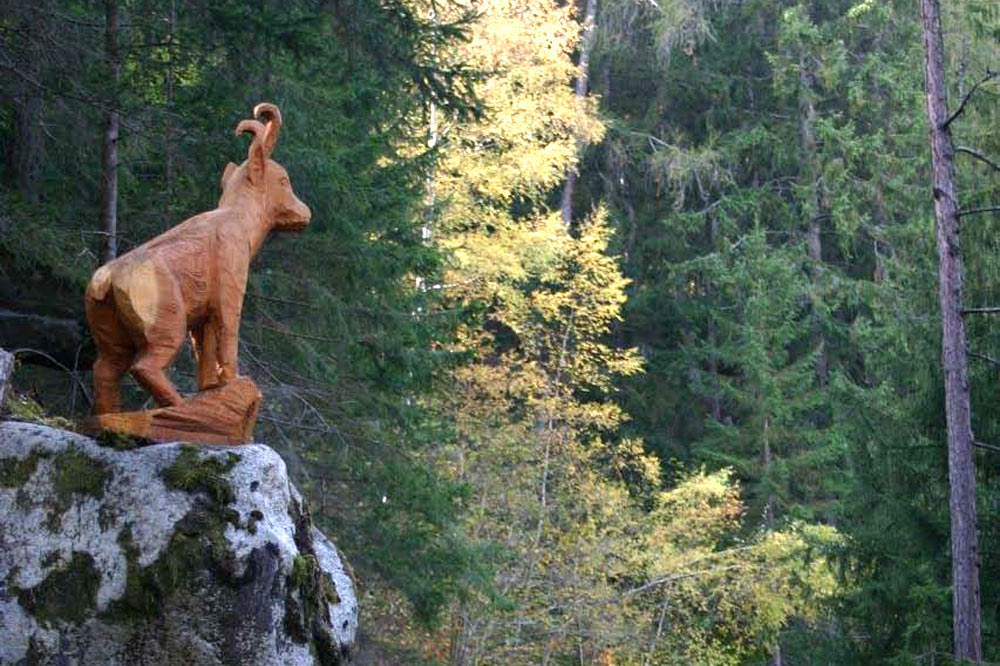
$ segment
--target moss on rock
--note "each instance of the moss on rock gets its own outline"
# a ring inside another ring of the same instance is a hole
[[[54,460],[53,469],[53,487],[59,499],[69,501],[74,494],[87,495],[99,499],[103,497],[105,486],[111,477],[111,473],[107,465],[80,452],[71,450],[59,454]]]
[[[51,416],[45,413],[44,408],[31,398],[25,395],[19,395],[9,394],[6,400],[5,408],[12,420],[35,423],[61,429],[72,430],[74,425],[70,420],[59,416]]]
[[[152,440],[139,436],[112,430],[102,430],[95,438],[96,443],[100,446],[121,451],[134,449],[148,446],[154,443]]]
[[[226,475],[241,459],[237,453],[229,453],[224,460],[214,457],[201,458],[198,449],[192,446],[184,446],[171,466],[165,469],[162,475],[168,487],[187,492],[203,491],[219,506],[233,502],[235,498],[235,494]]]
[[[63,515],[78,495],[102,499],[104,490],[111,477],[111,471],[107,465],[78,451],[68,450],[56,456],[53,461],[52,480],[54,495],[46,520],[46,526],[53,532],[60,530]]]
[[[39,622],[51,624],[56,621],[80,623],[93,613],[96,605],[96,597],[100,581],[100,575],[90,554],[83,552],[73,552],[71,559],[66,566],[52,572],[37,586],[16,591],[19,604],[33,615]]]
[[[235,498],[235,493],[226,475],[241,458],[232,452],[225,459],[209,456],[202,458],[198,448],[185,446],[171,465],[161,473],[167,487],[190,493],[202,493],[189,512],[174,525],[175,532],[156,561],[145,567],[140,566],[138,549],[132,544],[131,528],[124,529],[118,539],[125,552],[128,565],[125,593],[110,605],[106,613],[109,619],[121,621],[141,621],[155,617],[162,611],[164,602],[177,593],[194,591],[204,586],[198,575],[214,575],[226,582],[232,582],[234,565],[225,537],[225,524],[238,522],[238,514],[228,506]]]
[[[296,529],[295,541],[300,553],[294,558],[292,570],[286,579],[285,620],[285,630],[296,642],[309,644],[321,666],[336,666],[342,663],[341,653],[334,639],[329,622],[329,606],[339,603],[340,599],[330,578],[320,567],[311,534],[312,530],[311,516],[306,508],[292,504],[290,511]]]
[[[18,488],[24,485],[31,477],[37,469],[39,457],[38,453],[33,453],[24,459],[14,458],[0,458],[0,487],[9,488]]]
[[[192,591],[204,586],[197,576],[203,573],[214,573],[224,580],[230,577],[233,564],[229,560],[224,535],[225,520],[211,507],[197,505],[177,523],[175,533],[156,561],[143,568],[139,563],[139,552],[133,543],[130,526],[124,529],[118,539],[126,553],[127,565],[126,587],[122,596],[111,603],[103,615],[109,619],[122,622],[144,621],[158,616],[167,600],[180,591]]]

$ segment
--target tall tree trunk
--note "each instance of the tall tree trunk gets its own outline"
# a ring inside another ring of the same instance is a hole
[[[575,93],[581,107],[587,94],[588,86],[590,57],[594,39],[594,33],[596,21],[597,0],[587,0],[585,10],[583,29],[580,46],[579,71],[575,86]],[[572,203],[577,176],[576,166],[571,166],[567,171],[567,177],[562,194],[561,209],[562,222],[567,226],[571,226],[573,218]],[[583,141],[577,140],[577,156],[581,154],[584,148]]]
[[[119,44],[120,20],[117,0],[105,0],[106,24],[105,29],[105,54],[110,74],[110,83],[112,90],[105,114],[102,147],[101,172],[101,202],[99,227],[103,234],[101,260],[105,263],[115,258],[117,253],[118,153],[119,125],[118,96],[117,91],[121,67]]]
[[[765,525],[769,531],[773,529],[776,517],[776,499],[772,488],[770,487],[772,483],[771,474],[773,460],[773,456],[770,444],[770,417],[765,417],[763,422],[761,460],[765,480],[768,486],[765,508]]]
[[[945,388],[950,494],[954,650],[956,659],[980,661],[982,657],[978,547],[973,444],[965,330],[962,317],[963,297],[963,273],[959,231],[960,219],[955,178],[954,149],[950,130],[944,70],[943,42],[939,0],[920,0],[925,60],[925,97],[929,122],[932,159],[932,184],[935,207],[939,261],[939,290],[942,324],[942,360]]]
[[[766,416],[763,423],[762,444],[762,464],[766,481],[769,487],[765,509],[765,524],[768,531],[773,531],[776,518],[776,497],[771,487],[772,481],[771,475],[773,460],[769,434],[770,418]],[[771,660],[771,666],[783,666],[783,656],[779,636],[772,647]]]
[[[36,23],[37,18],[25,15],[18,25],[20,31],[13,31],[16,46],[13,53],[24,72],[24,76],[16,77],[10,84],[13,115],[13,132],[11,150],[8,157],[10,180],[27,203],[38,203],[41,169],[43,161],[42,110],[42,94],[35,82],[40,79],[40,64],[44,57],[40,45],[44,37],[38,34],[41,30]]]
[[[172,221],[172,195],[174,176],[173,128],[175,61],[176,0],[170,0],[168,10],[167,59],[167,68],[165,85],[166,107],[166,118],[164,136],[164,225],[169,226]]]
[[[811,325],[813,344],[816,354],[816,375],[819,386],[825,386],[828,378],[828,358],[820,320],[818,291],[821,284],[822,252],[821,222],[824,217],[821,175],[821,168],[815,131],[816,114],[811,95],[811,74],[807,65],[806,57],[803,52],[800,56],[800,91],[799,95],[800,127],[800,140],[803,164],[810,191],[809,218],[807,233],[807,243],[808,255],[812,263],[811,295],[812,307]]]
[[[15,184],[27,203],[39,203],[39,187],[42,161],[42,136],[41,131],[42,99],[39,91],[26,81],[18,81],[16,85],[17,91],[14,106],[14,118],[15,132],[12,159]]]
[[[710,402],[712,419],[716,423],[722,423],[721,402],[721,394],[719,382],[718,354],[717,343],[717,326],[714,315],[717,308],[713,307],[709,315],[708,330],[708,339],[710,352],[709,363],[709,372],[711,376],[711,395]],[[713,251],[718,251],[718,218],[714,210],[709,213],[709,225],[710,245]],[[709,295],[714,301],[717,290],[714,282],[709,289]]]

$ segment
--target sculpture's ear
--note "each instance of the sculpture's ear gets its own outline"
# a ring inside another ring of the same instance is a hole
[[[263,184],[267,160],[262,142],[254,140],[250,148],[248,158],[248,178],[253,185],[258,186]]]
[[[226,166],[220,182],[220,187],[224,190],[226,184],[234,172],[238,167],[235,163],[229,162]]]

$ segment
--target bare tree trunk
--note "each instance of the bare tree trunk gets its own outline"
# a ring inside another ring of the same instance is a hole
[[[29,203],[39,203],[39,188],[42,160],[41,116],[42,106],[40,93],[26,82],[19,82],[18,86],[21,92],[14,104],[14,117],[16,129],[13,159],[16,184],[25,201]]]
[[[29,203],[38,203],[41,169],[43,161],[42,112],[42,92],[31,80],[39,80],[39,66],[44,56],[40,47],[43,36],[38,34],[42,29],[36,23],[33,17],[25,16],[14,33],[15,44],[20,47],[19,64],[27,75],[15,78],[10,84],[13,115],[13,140],[9,157],[11,181],[17,188],[25,201]]]
[[[950,496],[954,648],[955,659],[977,661],[982,659],[978,545],[972,429],[965,332],[962,316],[963,290],[963,273],[959,231],[960,218],[955,179],[954,152],[947,107],[947,92],[944,79],[943,44],[939,0],[920,0],[925,60],[925,97],[929,122],[932,157],[932,182],[935,207],[939,261],[939,290],[942,324],[942,360],[945,388]]]
[[[770,475],[772,467],[773,458],[770,444],[769,431],[770,421],[769,417],[765,417],[763,424],[762,439],[762,449],[761,453],[762,465],[767,482],[770,486],[771,480]],[[769,531],[773,529],[776,514],[776,500],[773,492],[769,489],[767,494],[767,498],[765,508],[765,523]]]
[[[171,203],[172,205],[174,163],[173,142],[174,85],[175,71],[174,64],[175,50],[176,0],[170,0],[168,12],[167,59],[167,69],[165,86],[166,106],[166,119],[164,137],[164,193],[165,197],[164,210],[164,226],[169,226],[172,221]]]
[[[101,203],[99,227],[103,234],[101,260],[105,263],[115,258],[117,254],[118,154],[119,122],[119,113],[117,107],[117,88],[120,77],[121,64],[119,46],[119,36],[120,24],[117,0],[105,0],[106,25],[105,34],[105,50],[110,73],[112,90],[108,107],[105,113],[101,167]]]
[[[585,10],[583,29],[580,46],[579,72],[575,85],[575,94],[581,106],[587,94],[588,86],[590,57],[594,39],[594,33],[596,21],[597,0],[587,0]],[[567,177],[562,194],[561,209],[562,222],[567,226],[571,226],[573,217],[572,202],[577,176],[576,166],[571,166],[567,171]],[[578,139],[577,144],[577,156],[581,154],[585,144]]]
[[[821,278],[822,250],[821,223],[823,216],[823,200],[821,176],[821,168],[815,131],[816,113],[811,97],[811,76],[804,53],[800,55],[800,137],[802,156],[806,176],[811,190],[807,236],[808,255],[812,263],[812,319],[811,323],[813,346],[816,352],[816,372],[818,384],[825,387],[828,379],[828,359],[818,310],[819,300],[817,292]]]
[[[710,354],[708,365],[711,378],[711,392],[710,403],[712,419],[716,423],[722,422],[717,345],[717,325],[714,315],[715,307],[709,315],[708,330],[708,339]],[[710,246],[713,251],[718,251],[718,231],[719,227],[718,218],[714,210],[709,212],[708,226],[709,230]],[[708,294],[714,301],[718,293],[714,283],[709,287]]]
[[[770,443],[769,427],[770,423],[770,417],[765,417],[763,424],[762,460],[765,477],[769,486],[772,482],[771,474],[773,459]],[[773,491],[769,487],[765,511],[765,523],[768,531],[773,530],[776,518],[776,499]],[[783,666],[783,658],[779,635],[772,649],[771,660],[771,666]]]

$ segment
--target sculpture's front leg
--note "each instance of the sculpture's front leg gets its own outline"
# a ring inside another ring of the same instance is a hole
[[[219,360],[219,326],[214,316],[208,319],[199,327],[192,330],[192,335],[198,369],[198,386],[199,392],[221,384]]]
[[[220,258],[219,284],[220,288],[218,320],[218,350],[219,378],[222,384],[227,384],[238,377],[238,354],[239,326],[248,273],[250,258],[248,248],[237,249],[238,244],[221,244],[225,256]]]
[[[218,371],[218,379],[223,384],[229,383],[238,377],[238,341],[240,312],[238,308],[235,312],[225,313],[220,317],[221,321],[219,330],[218,347],[219,352]]]

